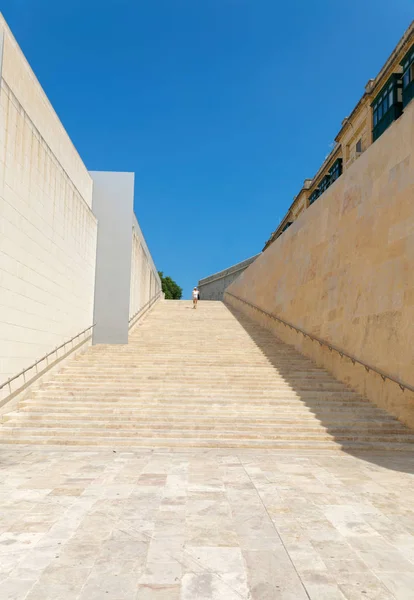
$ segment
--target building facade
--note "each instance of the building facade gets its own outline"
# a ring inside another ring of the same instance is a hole
[[[264,246],[264,251],[291,226],[293,222],[331,186],[335,184],[339,177],[401,116],[408,105],[414,98],[414,21],[413,21],[380,71],[376,78],[368,81],[363,95],[349,116],[344,119],[340,130],[335,139],[335,146],[312,179],[306,179],[285,216]]]

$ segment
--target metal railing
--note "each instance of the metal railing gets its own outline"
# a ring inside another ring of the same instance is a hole
[[[129,320],[129,325],[135,319],[137,318],[140,313],[146,309],[149,309],[156,301],[162,294],[162,290],[161,290],[154,296],[136,312]]]
[[[11,383],[22,376],[23,376],[29,371],[37,367],[37,365],[46,360],[52,355],[56,355],[57,359],[57,354],[60,349],[64,348],[78,338],[94,328],[96,324],[93,324],[87,328],[77,334],[54,349],[48,353],[44,355],[35,362],[1,384],[0,385],[0,391],[8,385],[10,393],[12,392],[11,387]],[[147,308],[150,308],[155,301],[161,296],[162,292],[161,290],[142,307],[129,319],[129,324],[143,311]],[[24,382],[26,383],[26,379]]]
[[[387,380],[387,379],[397,384],[403,392],[406,389],[414,393],[414,386],[410,385],[391,375],[361,360],[323,339],[313,335],[287,321],[268,312],[254,304],[235,295],[229,292],[224,293],[234,298],[276,321],[303,335],[304,337],[317,342],[322,346],[326,346],[331,352],[334,351],[338,353],[341,358],[345,357],[351,360],[354,365],[357,363],[363,366],[367,372],[374,372],[381,376],[383,381]]]
[[[57,354],[59,350],[65,347],[66,345],[71,343],[82,335],[94,328],[96,324],[93,324],[62,344],[43,356],[34,363],[21,371],[0,385],[0,390],[1,390],[8,385],[11,394],[11,383],[15,380],[22,376],[27,372],[34,368],[40,363],[47,359],[51,356],[55,354],[57,359]]]

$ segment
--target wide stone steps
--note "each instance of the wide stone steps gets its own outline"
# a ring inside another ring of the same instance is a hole
[[[171,424],[162,426],[158,423],[144,424],[139,425],[128,422],[119,422],[106,429],[105,435],[125,437],[176,437],[191,438],[195,436],[199,439],[210,438],[213,432],[217,438],[231,439],[241,437],[248,439],[291,440],[293,434],[296,439],[332,439],[336,441],[353,440],[359,439],[362,434],[365,441],[385,441],[391,437],[393,442],[397,441],[414,442],[414,435],[406,436],[404,429],[393,428],[389,430],[385,428],[353,427],[302,427],[287,426],[267,427],[263,425],[254,427],[221,427],[216,424],[207,424],[203,427],[195,425],[187,426]],[[81,424],[77,421],[70,420],[63,424],[58,422],[45,422],[31,423],[25,421],[21,423],[12,422],[4,424],[4,431],[8,430],[14,434],[21,435],[23,430],[30,431],[31,435],[44,435],[45,429],[49,435],[66,431],[65,435],[85,435],[103,438],[101,423],[91,422]]]
[[[369,406],[365,412],[359,410],[358,405],[347,406],[348,403],[334,402],[329,407],[322,403],[315,402],[310,406],[280,401],[263,403],[216,402],[207,408],[195,403],[183,403],[149,402],[139,402],[132,399],[130,403],[121,402],[115,403],[101,399],[95,402],[82,401],[75,407],[71,399],[67,398],[56,401],[37,401],[30,400],[22,403],[21,408],[31,408],[38,407],[49,408],[66,406],[66,410],[81,407],[91,409],[100,409],[106,406],[115,406],[119,410],[126,408],[136,408],[142,411],[168,411],[170,414],[184,412],[190,416],[192,412],[204,414],[220,414],[246,412],[255,415],[272,415],[286,413],[292,413],[313,412],[319,415],[342,411],[348,413],[357,412],[361,414],[376,416]]]
[[[134,402],[138,405],[144,403],[148,405],[164,403],[172,406],[176,405],[183,406],[200,406],[207,410],[210,405],[244,405],[260,407],[261,406],[277,404],[279,406],[287,405],[292,406],[299,406],[303,404],[314,406],[324,406],[329,403],[344,406],[365,406],[365,402],[346,397],[327,393],[322,399],[314,393],[305,399],[293,395],[289,396],[277,395],[241,395],[235,399],[228,395],[220,395],[204,394],[197,400],[192,396],[179,393],[174,394],[160,390],[156,394],[130,393],[125,392],[118,396],[110,393],[94,394],[81,391],[74,391],[72,395],[65,392],[65,394],[57,392],[38,395],[31,399],[24,400],[22,404],[29,402],[76,402],[100,402],[129,403]],[[204,400],[205,406],[201,405]],[[170,399],[166,398],[167,394]]]
[[[44,387],[40,390],[33,392],[33,396],[42,395],[47,395],[66,392],[76,392],[82,395],[104,393],[108,395],[121,393],[123,395],[135,395],[141,393],[159,395],[161,391],[167,393],[192,395],[209,394],[220,394],[236,398],[240,394],[260,397],[269,396],[279,397],[283,395],[294,397],[310,397],[321,394],[321,397],[351,397],[358,398],[358,396],[345,388],[335,386],[332,390],[331,386],[314,386],[310,384],[302,387],[294,387],[288,384],[275,386],[251,386],[241,386],[233,384],[229,388],[229,384],[219,386],[207,385],[207,381],[204,386],[182,382],[174,384],[160,380],[159,382],[154,381],[149,385],[144,382],[140,385],[122,385],[122,381],[117,388],[114,384],[88,385],[69,385],[57,384]]]
[[[93,375],[87,376],[83,375],[75,376],[66,374],[62,376],[54,383],[44,384],[46,389],[62,386],[72,382],[74,377],[76,377],[77,387],[84,387],[85,383],[91,386],[101,386],[103,382],[108,387],[119,385],[120,382],[129,387],[139,387],[145,386],[150,387],[155,384],[167,384],[171,387],[175,387],[167,378],[180,376],[180,384],[186,383],[198,385],[208,383],[212,385],[221,385],[230,383],[243,388],[247,385],[251,389],[271,388],[284,389],[287,384],[296,386],[300,389],[312,384],[312,389],[343,389],[343,385],[326,377],[316,375],[312,377],[279,377],[251,375],[243,375],[233,376],[224,374],[219,377],[209,377],[206,372],[202,375],[177,373],[172,373],[164,370],[162,375],[138,373],[130,376],[105,376]]]
[[[84,365],[98,368],[102,363],[109,369],[122,369],[123,359],[134,368],[148,370],[155,365],[169,366],[176,369],[184,369],[188,360],[197,368],[208,368],[212,366],[222,367],[232,372],[243,371],[247,369],[251,371],[261,371],[272,370],[272,360],[280,360],[280,365],[285,369],[290,367],[294,371],[297,367],[298,371],[311,372],[319,372],[327,374],[325,370],[313,363],[305,357],[289,356],[278,351],[272,353],[259,351],[257,356],[250,360],[246,359],[246,352],[258,352],[257,346],[250,349],[245,348],[242,353],[233,352],[225,356],[218,357],[213,348],[207,352],[203,350],[202,354],[198,353],[181,351],[175,354],[170,350],[168,354],[164,351],[160,353],[154,350],[149,356],[147,349],[141,353],[137,351],[127,354],[126,346],[123,346],[121,351],[123,352],[122,361],[120,357],[112,357],[104,354],[82,355],[73,358],[64,369],[68,371],[81,371]],[[263,357],[269,358],[269,362],[263,361]],[[87,349],[92,353],[95,347]],[[238,359],[235,363],[234,357]]]
[[[235,424],[234,417],[213,416],[209,418],[195,415],[192,422],[186,417],[161,414],[158,418],[154,415],[143,416],[138,413],[134,414],[112,413],[110,419],[110,428],[131,428],[154,427],[160,429],[177,427],[181,429],[222,429],[262,431],[287,430],[319,430],[322,426],[325,430],[336,431],[358,430],[372,432],[376,431],[405,433],[405,427],[395,420],[362,420],[342,419],[340,424],[323,424],[313,416],[301,415],[300,420],[281,416],[277,419],[256,419],[253,423],[251,418],[240,416]],[[101,426],[101,421],[108,420],[108,413],[103,414],[97,411],[93,413],[85,411],[78,414],[71,412],[70,421],[61,419],[65,412],[42,412],[37,413],[32,411],[30,415],[20,412],[7,414],[3,417],[3,421],[6,425],[8,421],[19,422],[20,426],[29,426],[36,422],[36,426],[73,426],[89,427]],[[87,414],[89,419],[84,419]]]
[[[341,414],[358,414],[363,415],[367,418],[377,416],[369,406],[366,411],[360,410],[358,406],[350,408],[342,404],[336,403],[329,407],[322,404],[314,404],[310,406],[306,406],[284,403],[285,404],[268,403],[261,406],[249,404],[219,402],[207,408],[197,404],[189,405],[167,405],[163,402],[142,404],[132,402],[128,404],[107,402],[103,401],[93,403],[83,402],[75,406],[69,400],[57,402],[38,402],[29,401],[22,404],[21,409],[26,408],[30,410],[36,407],[48,409],[65,407],[66,412],[82,407],[91,410],[95,409],[99,410],[111,405],[119,410],[130,408],[136,408],[142,412],[167,412],[171,414],[185,414],[190,418],[192,413],[209,415],[242,414],[251,414],[253,419],[256,416],[274,416],[285,414],[294,414],[298,416],[306,412],[314,413],[321,418],[332,413]]]
[[[198,381],[183,377],[180,382],[174,383],[160,379],[151,381],[143,378],[140,382],[131,381],[127,382],[109,382],[94,380],[87,382],[78,382],[70,384],[70,388],[74,390],[78,389],[82,391],[87,383],[88,388],[92,390],[97,388],[101,389],[104,384],[106,390],[110,391],[112,390],[119,391],[120,384],[123,385],[123,389],[133,391],[146,390],[150,391],[162,388],[167,391],[186,386],[198,387],[209,386],[213,389],[220,384],[223,386],[232,385],[237,389],[255,391],[262,393],[273,391],[284,391],[292,387],[293,383],[279,381],[269,382],[264,381],[260,386],[255,382],[244,382],[228,380],[221,381],[204,379]],[[320,381],[316,380],[311,380],[298,382],[295,386],[296,392],[305,391],[314,391],[318,390],[339,391],[343,391],[343,386],[338,382],[333,383]],[[67,389],[67,381],[59,382],[52,384],[45,384],[44,390],[49,391]]]
[[[108,436],[115,438],[134,438],[138,441],[139,439],[158,438],[162,437],[166,439],[174,438],[187,439],[211,439],[213,433],[216,440],[232,440],[242,438],[246,440],[288,441],[292,440],[292,432],[274,431],[266,435],[265,432],[259,435],[246,430],[240,431],[225,431],[213,429],[203,430],[191,430],[175,429],[171,430],[157,429],[120,429],[112,428],[104,434],[101,428],[69,427],[53,427],[47,428],[28,426],[23,428],[11,426],[3,425],[2,434],[8,432],[11,437],[22,437],[26,433],[34,437],[47,435],[57,437],[62,435],[68,438],[82,436],[103,440]],[[295,434],[295,440],[305,440],[309,441],[330,440],[340,443],[346,441],[358,441],[361,434],[350,430],[346,433],[339,433],[331,434],[326,431],[306,432],[298,430]],[[396,433],[389,435],[382,433],[371,434],[364,431],[364,442],[385,442],[389,440],[393,442],[414,442],[414,435],[406,436]]]
[[[47,383],[19,403],[17,410],[3,416],[0,431],[0,443],[115,447],[206,448],[241,448],[287,450],[405,451],[414,447],[414,432],[336,380],[332,376],[249,320],[228,310],[222,303],[201,302],[196,312],[191,310],[188,302],[163,302],[158,304],[132,332],[128,346],[96,346],[71,361]]]
[[[61,394],[54,392],[40,394],[22,401],[22,405],[29,402],[75,402],[79,403],[86,402],[106,402],[119,404],[132,402],[138,405],[144,403],[148,405],[162,403],[172,405],[200,406],[206,410],[211,406],[219,404],[235,405],[239,404],[259,407],[268,404],[299,406],[305,405],[310,406],[318,405],[323,406],[338,404],[344,406],[370,406],[367,402],[343,395],[331,393],[327,393],[320,397],[313,392],[305,397],[299,397],[295,395],[271,394],[251,394],[247,393],[234,398],[227,394],[214,395],[207,392],[195,399],[193,394],[189,395],[179,391],[173,394],[168,395],[161,390],[152,394],[123,392],[121,396],[110,392],[94,393],[75,390],[73,394],[65,392]]]
[[[112,420],[117,415],[124,415],[129,419],[136,419],[141,422],[154,421],[165,418],[186,420],[194,423],[202,418],[210,421],[219,419],[232,420],[269,421],[282,423],[289,419],[297,423],[307,419],[316,419],[321,423],[327,424],[334,423],[347,423],[354,422],[353,413],[346,413],[335,411],[314,412],[310,410],[302,411],[285,410],[281,411],[270,410],[261,412],[260,415],[252,415],[252,411],[239,409],[231,410],[219,410],[206,412],[201,409],[194,411],[184,409],[180,411],[174,411],[162,409],[136,410],[132,407],[128,408],[102,408],[96,407],[71,407],[69,415],[74,418],[79,416],[84,419],[94,419],[99,414],[104,419]],[[25,414],[25,418],[29,418],[33,415],[45,414],[51,416],[58,415],[63,419],[67,418],[68,410],[58,406],[39,407],[29,406],[19,410],[20,414]],[[372,413],[358,411],[356,419],[369,423],[379,423],[393,421],[392,417],[382,416]],[[8,420],[11,415],[5,415],[3,419]]]
[[[0,443],[21,444],[25,445],[36,444],[79,446],[97,446],[105,448],[179,448],[183,449],[196,448],[212,448],[217,449],[232,448],[283,451],[323,451],[344,450],[350,452],[375,452],[379,453],[390,452],[412,452],[413,448],[411,443],[399,442],[383,442],[379,441],[369,442],[361,440],[355,441],[348,441],[340,443],[336,441],[306,440],[291,439],[287,441],[267,440],[253,440],[242,438],[229,440],[217,438],[213,436],[209,440],[196,438],[191,439],[173,438],[116,438],[108,436],[102,436],[102,438],[84,437],[79,436],[73,437],[68,437],[62,434],[52,437],[44,435],[40,436],[27,435],[18,437],[7,436],[4,432],[0,433]]]

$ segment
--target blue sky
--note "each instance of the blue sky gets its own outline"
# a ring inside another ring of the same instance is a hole
[[[158,268],[175,279],[184,289],[186,298],[199,279],[259,252],[280,221],[305,178],[312,177],[328,152],[343,118],[352,110],[369,78],[375,76],[414,16],[413,0],[311,0],[165,0],[72,0],[68,3],[49,0],[2,0],[1,10],[89,170],[123,170],[136,172],[135,210]]]

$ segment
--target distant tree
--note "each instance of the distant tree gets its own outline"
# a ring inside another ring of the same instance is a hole
[[[163,272],[158,272],[160,277],[162,285],[162,290],[165,294],[165,298],[168,299],[180,300],[182,297],[182,288],[173,280],[168,276],[164,277]]]

